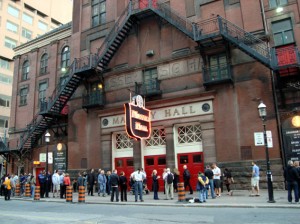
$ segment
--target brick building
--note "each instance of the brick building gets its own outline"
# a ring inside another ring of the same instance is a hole
[[[58,168],[58,152],[64,151],[63,167],[70,172],[95,168],[124,170],[128,176],[136,167],[143,167],[149,176],[154,168],[160,173],[164,167],[178,168],[180,172],[186,163],[194,176],[208,163],[216,162],[222,167],[230,167],[240,186],[249,187],[251,160],[257,160],[265,175],[266,154],[264,146],[255,146],[254,133],[264,131],[257,109],[261,99],[267,106],[266,128],[271,131],[273,145],[269,150],[275,188],[282,186],[282,167],[287,150],[282,147],[284,140],[282,124],[294,114],[297,105],[298,53],[295,47],[299,38],[299,28],[295,25],[299,22],[298,1],[287,1],[267,0],[261,1],[233,0],[211,1],[203,0],[169,1],[143,0],[121,1],[81,0],[73,2],[73,23],[16,48],[14,85],[11,119],[10,146],[12,150],[11,169],[15,170],[20,166],[24,166],[25,172],[37,172],[45,167],[45,153],[48,148],[50,154],[49,169]],[[141,95],[145,100],[146,108],[151,110],[152,128],[150,138],[137,141],[129,138],[125,130],[124,103],[130,102],[133,95]],[[30,71],[27,80],[22,80],[24,72],[21,66],[30,61]],[[41,74],[42,56],[46,51],[49,55],[45,72]],[[48,146],[44,140],[44,135],[47,129],[52,137]],[[36,166],[31,161],[39,161]],[[21,162],[16,163],[18,157]]]

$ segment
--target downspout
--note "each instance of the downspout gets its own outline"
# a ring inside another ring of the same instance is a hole
[[[282,130],[281,126],[281,122],[279,114],[277,97],[276,93],[275,82],[274,73],[272,69],[270,69],[271,81],[273,100],[275,108],[275,113],[277,125],[277,130],[279,138],[279,141],[280,153],[282,160],[282,164],[284,168],[286,165],[285,155],[285,151],[283,147]],[[266,21],[266,17],[264,7],[263,0],[260,0],[261,10],[262,17],[263,21],[263,24],[265,35],[267,35],[269,34],[268,27]],[[270,48],[269,37],[268,39],[267,37],[267,45],[270,50]],[[276,58],[272,58],[272,52],[270,56],[271,58],[271,60]]]

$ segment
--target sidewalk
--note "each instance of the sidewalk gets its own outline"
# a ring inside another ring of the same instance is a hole
[[[160,200],[153,200],[153,193],[148,194],[143,196],[144,202],[135,202],[135,198],[134,195],[128,194],[127,199],[129,200],[126,202],[110,202],[110,196],[103,197],[99,197],[97,193],[92,196],[85,196],[85,204],[95,204],[128,205],[135,206],[133,205],[144,206],[165,206],[188,207],[224,207],[265,208],[300,208],[300,204],[295,204],[293,201],[293,204],[288,203],[287,198],[287,191],[274,191],[274,195],[275,203],[268,203],[268,190],[261,190],[259,197],[250,197],[248,191],[238,190],[233,192],[233,196],[229,196],[224,192],[221,197],[214,199],[209,198],[206,203],[200,203],[178,202],[177,193],[174,193],[174,200],[165,200],[165,195],[160,192],[159,195]],[[41,198],[40,201],[34,201],[33,199],[24,197],[12,197],[11,200],[17,200],[39,202],[48,202],[67,203],[65,199],[56,198],[52,198],[53,193],[49,193],[50,198]],[[73,203],[78,203],[78,193],[73,193]],[[186,191],[186,197],[198,197],[198,193],[195,191],[193,195],[189,195]],[[2,201],[5,198],[0,197]]]

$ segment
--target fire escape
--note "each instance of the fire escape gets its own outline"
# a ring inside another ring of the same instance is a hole
[[[150,16],[157,16],[164,20],[176,28],[198,44],[204,52],[206,47],[210,47],[220,41],[225,42],[237,48],[264,65],[274,71],[280,70],[282,65],[278,61],[278,53],[268,47],[267,43],[225,19],[219,16],[199,23],[195,23],[184,17],[164,3],[160,4],[153,0],[143,1],[131,0],[128,5],[109,32],[97,53],[79,59],[75,59],[68,69],[67,74],[68,78],[63,86],[59,84],[47,102],[45,102],[41,112],[37,114],[28,126],[27,129],[20,137],[18,149],[21,154],[25,153],[33,149],[46,130],[56,123],[58,117],[62,116],[61,112],[78,87],[86,79],[92,74],[100,76],[107,67],[109,63],[129,33],[134,24],[141,20]],[[209,69],[204,68],[203,73],[204,85],[215,82],[208,78]],[[299,67],[298,51],[294,51],[298,59],[292,67]],[[90,108],[88,96],[83,103]]]

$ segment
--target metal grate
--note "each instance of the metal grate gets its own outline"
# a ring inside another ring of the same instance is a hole
[[[133,148],[133,144],[132,139],[130,139],[128,135],[124,133],[120,134],[117,134],[116,137],[116,149],[122,149]]]
[[[199,125],[189,125],[185,126],[180,126],[177,128],[178,132],[178,143],[181,144],[190,143],[201,142],[202,140],[202,133],[201,126]]]
[[[165,129],[154,129],[152,132],[152,133],[150,138],[146,140],[146,143],[145,141],[147,147],[153,146],[157,146],[166,145],[166,142]]]

